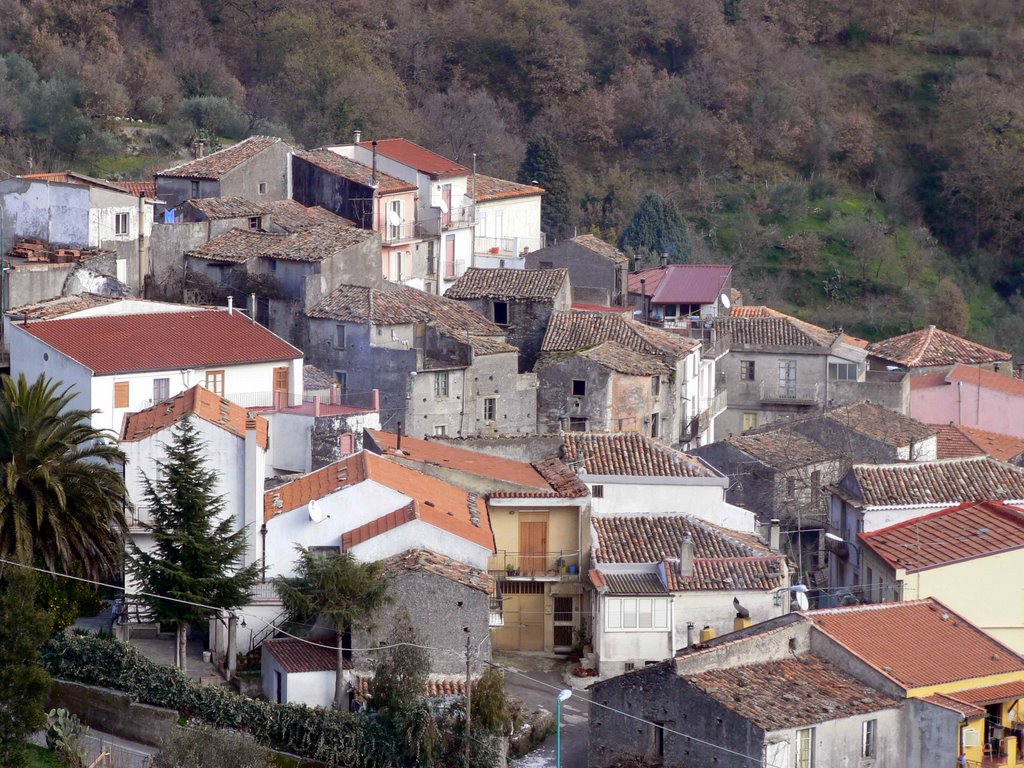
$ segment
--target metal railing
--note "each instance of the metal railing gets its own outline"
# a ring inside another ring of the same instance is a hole
[[[475,215],[475,206],[471,205],[465,206],[454,206],[450,209],[449,213],[441,216],[441,224],[443,229],[448,230],[470,226],[474,226],[476,222]]]
[[[466,264],[465,260],[459,259],[453,261],[445,259],[442,264],[443,278],[447,280],[454,280],[463,275],[466,270]]]
[[[251,653],[265,641],[274,637],[280,628],[289,621],[289,615],[287,611],[282,611],[268,623],[258,632],[254,632],[250,637],[248,652]]]
[[[509,258],[522,257],[524,254],[544,247],[544,238],[522,237],[495,237],[475,236],[474,241],[474,253],[479,255]]]
[[[135,506],[126,511],[130,530],[145,530],[144,525],[153,525],[153,516],[150,508],[145,506]]]
[[[817,404],[821,402],[820,384],[808,385],[789,385],[773,386],[761,381],[759,394],[762,402],[810,404]]]
[[[253,602],[272,603],[282,603],[281,598],[278,592],[275,582],[271,581],[257,582],[250,590],[250,597]]]
[[[397,225],[385,223],[381,234],[383,244],[389,244],[416,239],[421,236],[421,228],[417,222],[413,221],[405,221]]]
[[[552,578],[564,580],[580,580],[580,551],[563,551],[541,553],[515,552],[500,550],[489,559],[488,571],[497,577],[509,579],[520,578]]]

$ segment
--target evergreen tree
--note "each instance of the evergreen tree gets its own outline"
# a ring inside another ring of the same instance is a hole
[[[142,550],[132,542],[127,565],[143,592],[229,609],[248,604],[250,589],[259,577],[259,562],[240,567],[246,549],[245,530],[235,530],[236,521],[224,515],[224,498],[213,494],[218,473],[206,467],[203,457],[206,447],[190,417],[174,427],[171,443],[165,446],[167,459],[159,464],[159,479],[145,478],[145,498],[154,522],[143,526],[156,542],[150,551]],[[211,610],[186,603],[151,597],[141,597],[164,622],[176,626],[178,667],[186,669],[186,634],[188,625],[208,618]]]
[[[650,191],[645,194],[633,216],[624,229],[620,241],[620,248],[640,258],[656,264],[662,254],[667,253],[671,263],[686,263],[690,258],[693,251],[686,223],[673,202],[667,201],[656,192]]]
[[[25,739],[46,723],[44,706],[50,681],[39,660],[39,646],[46,640],[48,625],[47,615],[34,604],[37,577],[33,572],[19,567],[0,565],[0,768],[13,768],[25,765]]]
[[[562,165],[558,145],[551,139],[544,136],[529,142],[518,176],[519,182],[539,186],[546,190],[542,200],[542,228],[550,241],[572,236],[573,220],[570,187]]]
[[[343,708],[343,640],[345,631],[357,623],[368,624],[376,612],[391,599],[381,563],[361,563],[350,553],[313,552],[298,545],[299,559],[295,566],[295,576],[278,578],[276,582],[280,596],[292,620],[303,622],[323,618],[337,633],[337,657],[335,699],[335,708]]]

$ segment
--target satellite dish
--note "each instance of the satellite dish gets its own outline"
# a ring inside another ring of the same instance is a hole
[[[402,219],[396,210],[389,210],[387,213],[387,219],[389,224],[393,226],[398,226],[402,224]]]
[[[809,601],[805,592],[797,591],[794,594],[796,604],[801,612],[809,609]]]
[[[720,297],[720,302],[725,309],[730,309],[731,305],[731,301],[727,295],[723,293]]]
[[[307,508],[310,520],[315,523],[318,523],[324,520],[326,516],[321,506],[317,500],[313,499],[308,503]]]
[[[448,203],[444,200],[440,200],[439,206],[442,212],[446,214],[449,212],[449,208]]]

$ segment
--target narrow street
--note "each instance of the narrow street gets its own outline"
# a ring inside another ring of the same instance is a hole
[[[505,687],[509,694],[524,701],[527,711],[543,708],[555,714],[556,708],[556,696],[565,686],[561,673],[566,661],[546,654],[496,651],[494,655],[494,662],[506,668]],[[574,690],[572,697],[562,704],[561,765],[565,768],[586,768],[588,736],[588,693]],[[542,745],[526,756],[511,763],[514,768],[553,768],[556,764],[556,734],[552,733]]]

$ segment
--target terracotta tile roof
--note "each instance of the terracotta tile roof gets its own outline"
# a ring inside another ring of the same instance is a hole
[[[157,194],[155,181],[120,181],[116,183],[123,187],[136,196],[140,196],[148,198],[155,198]]]
[[[179,209],[188,206],[203,214],[207,219],[214,220],[259,216],[266,212],[266,208],[262,205],[240,196],[228,196],[212,198],[192,198],[179,205]]]
[[[570,239],[573,242],[616,263],[628,262],[628,257],[621,251],[613,245],[593,235],[585,234]]]
[[[372,185],[373,173],[372,167],[348,158],[328,149],[316,149],[311,151],[301,152],[296,152],[295,156],[331,173],[354,182],[367,186]],[[416,185],[407,182],[378,170],[377,177],[378,191],[382,193],[394,193],[417,190]]]
[[[92,308],[111,304],[120,301],[120,298],[91,293],[82,293],[73,295],[57,297],[8,309],[8,314],[19,315],[27,314],[31,320],[40,319],[52,319]]]
[[[236,144],[200,158],[194,159],[156,173],[157,177],[188,178],[218,180],[268,148],[282,140],[276,137],[252,136]]]
[[[734,304],[730,310],[729,316],[739,318],[782,318],[786,319],[797,327],[805,329],[811,336],[818,336],[824,329],[809,322],[766,306],[760,305],[740,305]],[[841,334],[843,342],[862,349],[868,347],[869,341],[843,333]]]
[[[978,557],[1024,547],[1024,510],[993,501],[967,503],[919,517],[867,533],[860,533],[861,540],[894,568],[902,568],[911,573]]]
[[[732,274],[732,267],[727,265],[705,264],[674,264],[629,274],[629,293],[640,294],[643,286],[652,304],[711,304],[717,302]],[[641,286],[641,280],[646,280],[645,285]]]
[[[933,387],[943,387],[957,382],[961,382],[1019,397],[1024,397],[1024,380],[1019,379],[1014,376],[1002,374],[963,364],[957,364],[952,370],[945,374],[931,374],[911,377],[911,387],[913,391]]]
[[[944,708],[959,714],[962,719],[971,719],[984,716],[987,714],[985,709],[961,701],[951,696],[940,694],[935,694],[923,698],[922,700]]]
[[[447,676],[431,674],[426,681],[426,694],[428,698],[434,698],[448,696],[465,696],[465,677]],[[356,687],[363,696],[370,696],[370,691],[373,675],[364,675],[357,676]]]
[[[65,183],[86,186],[102,187],[117,192],[128,194],[135,194],[126,187],[124,183],[106,180],[71,171],[62,171],[60,172],[53,172],[22,175],[18,178],[40,181],[47,181],[57,183]]]
[[[728,531],[687,515],[652,517],[628,516],[594,516],[591,521],[596,533],[594,554],[595,566],[600,571],[600,563],[664,563],[669,590],[676,591],[717,590],[763,590],[777,588],[781,582],[782,556],[763,547],[742,540]],[[694,546],[694,573],[692,577],[683,578],[679,572],[679,555],[684,536],[690,533]]]
[[[932,461],[882,465],[856,464],[851,469],[864,505],[874,507],[943,504],[955,505],[963,502],[995,499],[1002,500],[1024,500],[1024,469],[983,456]]]
[[[787,429],[777,429],[769,431],[726,436],[723,442],[733,446],[771,467],[784,471],[837,459],[841,456],[832,449],[798,433]]]
[[[384,572],[391,575],[401,571],[415,572],[419,571],[431,573],[485,593],[490,593],[490,583],[488,574],[484,571],[453,559],[424,549],[412,549],[383,561]]]
[[[401,138],[377,139],[377,150],[379,154],[418,170],[434,178],[446,178],[471,175],[472,171],[468,168],[408,140]],[[363,141],[359,145],[367,149],[372,149],[373,141]]]
[[[823,418],[834,422],[879,442],[898,447],[906,447],[936,435],[938,428],[923,423],[880,405],[866,401],[861,401],[853,404],[831,408],[823,413]]]
[[[619,314],[599,312],[553,312],[542,345],[542,353],[573,352],[594,347],[608,341],[614,341],[633,351],[649,355],[664,355],[674,362],[690,353],[698,343],[678,335],[646,326]]]
[[[718,474],[696,459],[671,449],[641,434],[632,433],[563,432],[563,457],[569,461],[576,461],[582,452],[585,470],[588,474],[652,477],[718,477]]]
[[[288,233],[298,232],[322,224],[332,224],[357,228],[356,223],[335,214],[320,206],[305,206],[294,200],[278,200],[264,203],[263,207],[270,218],[272,226]]]
[[[258,446],[268,448],[268,422],[265,417],[250,414],[245,408],[221,397],[199,384],[175,396],[136,413],[126,416],[120,440],[128,442],[144,439],[176,423],[186,416],[193,415],[244,439],[247,429],[250,425],[256,429]]]
[[[955,698],[967,703],[982,706],[1008,700],[1024,698],[1024,681],[1014,681],[1005,683],[958,691],[954,694]]]
[[[335,672],[337,668],[337,650],[322,640],[313,640],[309,641],[292,638],[279,638],[264,641],[262,647],[270,652],[284,671],[290,674],[314,672]],[[351,660],[343,659],[343,669],[352,669]]]
[[[901,702],[884,695],[857,680],[825,660],[810,654],[799,657],[753,665],[714,670],[683,677],[687,682],[765,731],[797,728],[899,707]]]
[[[576,354],[603,367],[622,374],[639,376],[670,375],[675,369],[661,358],[633,351],[614,341],[609,341],[590,349],[581,351]]]
[[[186,255],[207,260],[244,263],[256,257],[305,262],[320,262],[332,255],[376,237],[373,231],[350,226],[339,220],[338,223],[325,223],[289,233],[277,233],[235,228],[209,241]]]
[[[197,308],[195,312],[172,312],[56,319],[17,327],[92,370],[96,375],[148,371],[175,370],[288,360],[302,357],[302,352],[261,326],[252,322],[242,313]]]
[[[477,202],[484,202],[502,199],[543,195],[545,190],[537,186],[533,186],[510,181],[477,173],[474,181],[470,182],[470,191],[475,192]]]
[[[1024,659],[936,600],[930,599],[864,605],[805,612],[816,628],[904,688],[929,686],[1006,673],[1024,673]]]
[[[733,345],[741,345],[753,347],[830,347],[840,334],[788,317],[730,317],[718,317],[714,322],[719,332],[729,334]]]
[[[471,267],[445,292],[445,296],[453,299],[470,300],[484,298],[509,299],[531,301],[553,301],[568,279],[568,269],[516,269]]]
[[[611,594],[641,595],[648,594],[668,594],[669,590],[663,585],[657,573],[652,572],[634,573],[620,573],[596,571],[603,587]]]
[[[303,382],[305,391],[328,389],[337,383],[336,379],[331,375],[311,364],[304,364]]]
[[[554,456],[532,463],[533,467],[544,476],[554,489],[556,495],[569,498],[579,498],[589,496],[589,489],[578,477],[573,469],[566,464],[557,456]]]
[[[999,361],[1009,361],[1013,356],[1009,353],[993,349],[944,331],[933,326],[870,344],[867,351],[872,355],[910,368],[953,365],[958,363],[975,364]]]
[[[425,323],[460,341],[465,341],[468,334],[470,343],[478,354],[492,354],[500,352],[518,352],[517,348],[504,342],[505,330],[489,321],[462,302],[393,283],[385,283],[380,289],[349,285],[341,285],[306,313],[309,317],[351,323],[370,323],[379,326]]]
[[[412,499],[410,503],[368,524],[343,534],[343,545],[347,549],[408,522],[417,519],[458,536],[493,551],[494,543],[485,502],[480,496],[408,468],[364,450],[290,482],[267,491],[264,495],[264,520],[270,520],[275,516],[306,505],[310,500],[322,498],[341,489],[370,479]]]
[[[1024,455],[1024,438],[1001,434],[962,425],[949,424],[938,428],[938,459],[987,455],[1002,461],[1012,462]]]

